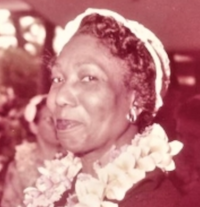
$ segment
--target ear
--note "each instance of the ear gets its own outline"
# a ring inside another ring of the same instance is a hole
[[[129,105],[130,109],[131,109],[131,108],[134,104],[135,102],[136,104],[136,92],[134,90],[130,92],[130,107]]]
[[[133,91],[131,92],[130,105],[130,110],[135,110],[135,113],[138,117],[139,115],[142,111],[143,110],[140,106],[137,100],[137,96],[135,91]]]
[[[36,135],[38,133],[38,129],[36,124],[34,122],[30,122],[29,125],[29,127],[32,133]]]

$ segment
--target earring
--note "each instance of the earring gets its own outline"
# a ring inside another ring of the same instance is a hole
[[[130,110],[130,111],[127,115],[126,117],[127,119],[130,123],[134,123],[135,122],[137,118],[136,111],[136,107],[133,106]]]

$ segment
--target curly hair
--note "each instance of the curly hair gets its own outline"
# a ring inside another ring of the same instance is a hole
[[[138,106],[142,108],[142,112],[138,117],[136,121],[140,132],[144,130],[144,128],[152,123],[156,97],[155,90],[155,76],[156,78],[155,66],[152,58],[145,46],[130,30],[118,22],[116,22],[114,18],[102,16],[98,14],[93,14],[87,16],[83,19],[79,28],[76,34],[87,34],[92,35],[101,41],[101,43],[110,49],[111,54],[125,61],[128,67],[124,74],[124,83],[127,89],[133,89],[136,93],[136,98]]]

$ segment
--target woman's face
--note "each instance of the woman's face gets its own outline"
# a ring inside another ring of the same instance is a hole
[[[85,153],[94,151],[99,151],[104,152],[116,142],[123,142],[124,137],[132,136],[132,127],[126,119],[126,115],[128,112],[132,101],[131,92],[127,90],[123,83],[123,70],[125,70],[125,65],[122,60],[112,56],[107,48],[98,42],[98,40],[88,35],[77,35],[71,39],[63,49],[57,60],[52,68],[52,83],[47,102],[49,107],[52,112],[56,128],[57,136],[63,147],[75,153]]]

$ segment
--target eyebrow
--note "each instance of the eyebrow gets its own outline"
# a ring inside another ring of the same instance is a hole
[[[49,69],[51,73],[56,70],[58,69],[58,70],[62,68],[62,66],[59,62],[57,58],[59,57],[56,56],[52,58],[51,62],[49,62],[49,66],[48,69]],[[95,68],[99,67],[103,70],[101,71],[104,71],[104,68],[100,62],[96,62],[95,65],[93,62],[82,60],[78,60],[76,64],[75,65],[75,69],[76,67],[76,66],[85,65],[85,66],[90,65],[91,65]]]

